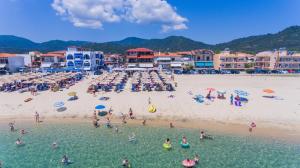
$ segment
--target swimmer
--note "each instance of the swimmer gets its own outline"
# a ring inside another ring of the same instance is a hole
[[[52,149],[57,149],[58,148],[58,144],[55,142],[53,142],[52,145]]]
[[[183,144],[187,144],[187,138],[184,136],[183,135],[182,142]]]
[[[194,158],[195,163],[198,164],[200,159],[198,154],[196,154]]]
[[[132,142],[136,141],[136,137],[134,133],[133,132],[131,136],[128,136],[128,141]]]
[[[115,133],[118,133],[119,131],[118,127],[116,125],[115,129]]]
[[[169,138],[167,138],[165,142],[167,144],[171,144],[171,142]]]
[[[201,131],[200,134],[200,140],[203,140],[205,138],[205,134],[204,131]]]
[[[16,123],[12,122],[11,122],[8,124],[10,128],[11,133],[12,132],[16,131],[15,130],[14,124]]]
[[[170,122],[170,128],[174,128],[174,126],[172,122]]]
[[[130,166],[129,161],[126,157],[122,162],[122,166],[126,168],[129,168]]]
[[[21,135],[23,135],[27,133],[25,130],[26,129],[22,129],[20,132]]]
[[[65,154],[62,158],[61,163],[62,161],[62,164],[66,165],[70,164],[70,161],[66,155]]]
[[[15,143],[17,144],[15,145],[23,145],[24,143],[18,138]]]

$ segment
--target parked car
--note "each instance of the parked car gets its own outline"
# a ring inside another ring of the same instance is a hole
[[[0,70],[0,75],[5,75],[9,74],[7,70]]]
[[[98,70],[94,72],[94,75],[100,75],[104,73],[100,70]]]

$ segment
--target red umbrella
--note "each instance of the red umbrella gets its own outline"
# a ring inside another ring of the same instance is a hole
[[[214,88],[207,88],[206,90],[210,91],[211,92],[217,90]]]

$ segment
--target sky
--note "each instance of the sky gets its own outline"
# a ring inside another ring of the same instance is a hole
[[[127,37],[154,38],[163,38],[173,35],[186,37],[209,44],[213,44],[225,42],[238,38],[269,33],[275,33],[293,25],[300,25],[300,0],[166,0],[58,0],[0,0],[0,35],[14,35],[27,38],[36,42],[42,42],[55,39],[66,40],[78,40],[98,42],[114,41],[123,39]]]

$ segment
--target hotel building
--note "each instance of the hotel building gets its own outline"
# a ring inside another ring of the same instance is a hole
[[[67,52],[63,51],[56,51],[54,52],[49,52],[45,54],[40,54],[41,66],[41,68],[56,68],[65,67],[65,61],[66,63],[65,54]]]
[[[126,55],[126,59],[128,69],[129,68],[153,68],[154,66],[154,53],[152,50],[145,48],[135,48],[137,49],[133,49],[127,50]]]
[[[75,47],[69,47],[66,52],[66,59],[67,63],[66,64],[67,68],[72,69],[83,70],[87,71],[94,70],[98,69],[104,66],[104,57],[103,52],[99,51],[88,51],[81,48]]]
[[[237,52],[233,53],[228,50],[225,50],[218,54],[215,54],[214,57],[214,69],[219,70],[243,70],[254,69],[254,55],[249,54],[245,53]]]
[[[192,54],[194,58],[194,65],[196,69],[214,69],[214,52],[210,50],[200,49],[198,50],[194,50],[193,49]]]

